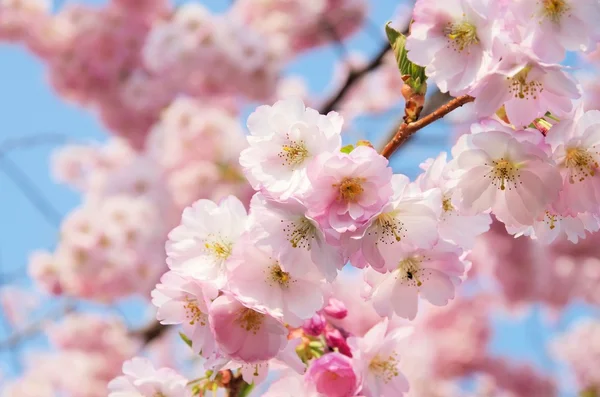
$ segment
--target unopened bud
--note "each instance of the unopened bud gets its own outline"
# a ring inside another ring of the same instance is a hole
[[[325,314],[333,318],[338,319],[342,319],[346,317],[348,312],[343,302],[334,298],[330,298],[328,304],[323,310]]]

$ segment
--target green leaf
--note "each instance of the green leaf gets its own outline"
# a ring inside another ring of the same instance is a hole
[[[192,345],[192,342],[184,333],[180,332],[179,333],[180,337],[191,349]]]
[[[354,146],[351,144],[345,146],[340,149],[341,152],[347,154],[351,153],[354,149]]]
[[[400,32],[390,26],[390,22],[388,22],[385,27],[387,37],[393,50],[400,72],[403,77],[407,76],[406,84],[410,86],[415,93],[420,94],[425,94],[427,77],[425,73],[425,68],[411,62],[408,58],[408,52],[405,47],[406,41],[406,37]]]
[[[250,384],[247,384],[243,386],[239,394],[237,395],[240,397],[246,397],[250,395],[250,394],[254,388],[254,383]]]

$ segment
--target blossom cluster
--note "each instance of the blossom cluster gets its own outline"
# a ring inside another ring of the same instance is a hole
[[[366,141],[344,146],[342,132],[357,114],[382,112],[405,95],[410,77],[400,75],[394,54],[382,55],[380,68],[352,87],[338,105],[340,112],[319,112],[308,95],[276,101],[283,91],[299,91],[281,72],[294,55],[329,42],[339,42],[357,30],[367,17],[363,0],[241,0],[220,16],[193,2],[174,9],[163,0],[110,0],[104,9],[71,5],[54,14],[43,0],[0,0],[0,39],[21,42],[47,63],[51,84],[62,96],[96,110],[115,136],[106,145],[68,145],[54,159],[54,176],[83,193],[84,202],[64,219],[56,248],[31,255],[29,273],[48,293],[110,304],[136,293],[150,298],[160,324],[177,328],[200,364],[191,376],[135,355],[140,342],[119,321],[78,314],[48,333],[58,352],[33,362],[23,378],[2,391],[11,397],[64,395],[85,397],[108,396],[192,397],[240,384],[264,387],[271,372],[280,374],[263,395],[270,397],[466,396],[459,380],[474,377],[474,396],[554,397],[558,391],[555,380],[489,352],[491,307],[514,308],[537,301],[557,311],[576,300],[600,304],[598,244],[600,225],[600,115],[566,68],[560,65],[568,51],[593,51],[600,37],[598,0],[417,0],[405,48],[408,58],[443,92],[471,100],[452,151],[424,161],[415,180],[393,171],[387,158]],[[558,344],[557,354],[570,364],[582,390],[600,390],[597,372],[597,323],[580,324]],[[247,119],[247,136],[237,121],[243,110],[239,100],[264,101]],[[363,61],[344,60],[337,80],[354,79]],[[55,363],[77,364],[76,376],[58,371]],[[475,299],[464,293],[470,287],[487,290]],[[488,295],[486,277],[494,279],[497,295]],[[593,341],[591,350],[577,342],[582,339]]]

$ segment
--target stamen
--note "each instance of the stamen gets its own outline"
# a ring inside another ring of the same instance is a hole
[[[232,244],[221,240],[221,239],[209,236],[210,241],[205,242],[204,246],[207,251],[211,255],[216,259],[221,260],[225,260],[231,255],[232,251]]]
[[[370,362],[369,367],[370,371],[374,373],[376,377],[380,378],[386,383],[392,381],[395,377],[399,375],[398,365],[399,363],[396,352],[392,352],[387,358],[382,358],[378,355]]]
[[[572,184],[584,181],[587,177],[594,176],[599,165],[598,161],[596,161],[593,155],[587,150],[580,148],[568,148],[565,155],[564,165],[570,170],[569,181]],[[600,154],[599,152],[596,152],[596,156]]]
[[[275,283],[284,288],[289,287],[289,283],[293,281],[290,276],[288,272],[283,271],[279,264],[275,264],[269,268],[268,280],[270,280]]]
[[[476,28],[473,24],[465,21],[454,23],[450,22],[444,27],[443,32],[445,36],[449,39],[449,47],[452,46],[455,51],[461,52],[466,49],[468,49],[471,45],[475,45],[479,43]]]
[[[550,20],[554,23],[559,23],[563,15],[571,9],[566,0],[542,0],[542,8],[541,12],[542,18],[546,18]]]
[[[553,230],[556,227],[556,223],[560,220],[561,217],[548,211],[545,211],[545,213],[544,222],[548,225],[549,229]]]
[[[287,239],[291,244],[293,248],[303,248],[309,250],[311,249],[311,242],[317,230],[310,220],[303,216],[302,218],[294,222],[290,222],[284,225],[283,230]],[[285,220],[281,220],[282,224]]]
[[[309,157],[309,153],[303,141],[292,141],[287,145],[282,145],[282,151],[277,155],[282,161],[282,165],[286,165],[288,166],[295,167],[303,164],[305,160]]]
[[[260,313],[248,308],[244,308],[239,311],[236,321],[240,326],[242,328],[255,334],[259,331],[262,325],[264,315]]]
[[[388,212],[378,216],[376,221],[378,226],[376,233],[380,234],[380,237],[377,243],[381,242],[388,244],[396,242],[400,242],[405,235],[406,230],[403,223],[397,216],[397,212]]]
[[[455,208],[452,203],[451,200],[451,198],[447,197],[445,197],[442,202],[442,206],[443,210],[445,213],[450,212],[455,210]]]
[[[412,280],[416,281],[416,286],[419,287],[423,284],[418,277],[418,273],[420,270],[420,265],[422,261],[422,258],[414,256],[405,259],[400,262],[398,268],[399,276],[404,280]]]
[[[500,188],[500,190],[506,190],[507,186],[510,191],[517,181],[521,184],[523,183],[519,180],[520,174],[516,165],[505,158],[499,158],[501,159],[492,161],[492,164],[486,163],[485,164],[492,167],[492,169],[485,177],[492,179],[492,185]]]
[[[186,317],[188,320],[190,325],[194,325],[198,322],[201,326],[205,326],[207,323],[207,314],[203,313],[198,306],[196,300],[192,298],[191,300],[189,296],[185,298],[187,303],[184,306],[186,313]]]
[[[507,77],[509,84],[509,91],[514,98],[524,99],[528,99],[531,97],[535,100],[543,91],[543,85],[537,81],[528,81],[528,75],[532,68],[530,65],[528,65],[511,77]]]
[[[362,186],[364,179],[362,178],[344,178],[340,184],[333,186],[339,189],[338,197],[338,201],[351,202],[356,202],[364,190]]]

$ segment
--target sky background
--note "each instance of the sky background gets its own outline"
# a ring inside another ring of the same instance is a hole
[[[29,254],[36,249],[53,249],[57,241],[57,232],[60,219],[80,203],[80,196],[67,187],[56,184],[51,177],[51,157],[54,149],[60,145],[59,135],[73,141],[106,141],[107,132],[90,111],[64,101],[56,95],[46,81],[44,64],[20,47],[0,43],[0,286],[10,284],[30,288],[25,271]],[[544,311],[536,309],[523,315],[501,314],[494,316],[495,332],[491,348],[497,354],[536,364],[562,378],[566,375],[564,369],[551,363],[543,347],[556,331],[562,330],[579,317],[600,314],[596,310],[578,305],[565,312],[558,324],[550,324]],[[394,170],[415,177],[420,162],[446,148],[443,143],[450,130],[443,123],[439,122],[421,132],[396,154],[393,161]],[[323,94],[323,90],[328,87],[339,53],[334,47],[327,47],[309,53],[299,58],[287,68],[287,73],[304,77],[312,94]],[[346,42],[346,50],[351,53],[357,52],[368,58],[379,49],[383,39],[383,25],[394,15],[399,3],[395,0],[373,0],[370,6],[370,26]],[[381,116],[360,119],[354,128],[376,142],[380,137],[388,134],[402,116],[402,109],[396,108]],[[134,327],[142,325],[148,318],[148,312],[138,310],[141,306],[140,301],[130,300],[110,309],[123,314],[128,325]],[[20,372],[23,368],[15,359],[15,352],[0,352],[0,372],[10,377]],[[45,144],[13,149],[6,152],[7,143],[15,139],[45,136]],[[63,302],[56,301],[43,304],[31,314],[31,322],[54,313]],[[46,346],[45,338],[40,335],[21,345],[16,353],[26,354]],[[23,193],[23,189],[35,189],[49,205],[41,204],[47,209],[40,211]],[[203,4],[216,12],[224,10],[229,2],[225,0],[204,0]],[[0,312],[0,343],[13,333]],[[91,310],[107,310],[97,305],[83,304],[83,308]],[[79,0],[78,3],[103,4],[103,0]],[[68,1],[55,0],[54,8],[59,9]],[[27,185],[21,186],[14,183],[14,177]],[[564,397],[573,396],[572,392],[564,392]]]

